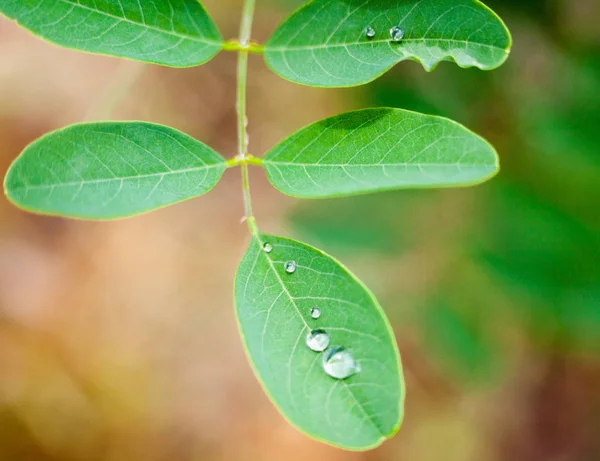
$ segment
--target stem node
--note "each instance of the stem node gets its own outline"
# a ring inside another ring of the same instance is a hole
[[[264,54],[264,46],[257,42],[251,40],[246,42],[241,41],[236,39],[232,39],[223,43],[221,48],[223,51],[236,52],[245,52],[253,54]]]

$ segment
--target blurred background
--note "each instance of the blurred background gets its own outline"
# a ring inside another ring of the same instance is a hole
[[[247,244],[238,170],[231,170],[209,195],[133,219],[102,224],[28,215],[0,198],[0,461],[102,461],[291,460],[600,461],[600,27],[599,0],[489,0],[512,31],[515,45],[509,62],[496,71],[463,70],[448,62],[429,75],[417,63],[405,62],[371,85],[347,90],[312,89],[291,84],[270,73],[257,55],[251,58],[249,97],[251,153],[259,155],[303,125],[340,112],[375,105],[400,107],[453,118],[488,138],[501,154],[502,173],[489,183],[469,189],[400,192],[324,201],[301,201],[284,197],[269,186],[260,170],[251,169],[254,209],[262,229],[315,244],[343,261],[375,291],[393,324],[404,361],[408,393],[404,426],[395,438],[370,453],[349,453],[314,442],[288,425],[263,394],[245,358],[234,317],[232,295],[234,272]],[[160,68],[65,50],[49,45],[0,17],[0,172],[3,176],[10,163],[28,143],[48,131],[74,122],[107,118],[147,120],[171,125],[204,141],[228,157],[235,156],[235,54],[224,52],[206,66],[184,70]],[[254,37],[262,43],[300,0],[261,0],[258,4]],[[205,0],[205,4],[227,38],[236,37],[241,0]]]

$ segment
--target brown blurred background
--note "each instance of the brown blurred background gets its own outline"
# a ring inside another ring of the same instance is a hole
[[[249,89],[250,151],[258,156],[299,127],[342,111],[376,105],[394,106],[451,117],[484,135],[496,145],[502,159],[503,173],[486,185],[463,190],[402,192],[316,202],[291,200],[274,191],[257,168],[251,171],[254,209],[262,229],[310,242],[340,258],[375,291],[394,325],[406,370],[408,393],[404,426],[396,437],[370,453],[348,453],[312,441],[288,425],[264,396],[248,365],[237,332],[232,303],[233,274],[247,243],[238,170],[231,170],[209,195],[133,219],[102,224],[27,215],[0,198],[0,461],[72,460],[93,461],[297,460],[600,461],[600,147],[600,3],[596,0],[496,0],[488,2],[506,20],[516,42],[509,62],[497,71],[462,70],[447,62],[428,75],[415,63],[403,63],[372,85],[348,90],[312,89],[291,84],[270,73],[257,55],[251,58]],[[206,66],[184,70],[160,68],[65,50],[46,43],[0,17],[0,172],[3,176],[10,163],[28,143],[46,132],[74,122],[104,118],[139,119],[169,124],[202,140],[229,158],[235,155],[235,54],[224,52]],[[300,1],[259,0],[254,37],[261,43]],[[205,0],[205,5],[227,38],[236,36],[241,0]],[[107,108],[122,97],[112,114]]]

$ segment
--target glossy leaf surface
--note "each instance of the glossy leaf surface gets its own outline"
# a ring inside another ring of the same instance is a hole
[[[337,261],[317,249],[290,239],[261,234],[262,241],[253,237],[238,270],[235,285],[236,310],[243,339],[255,371],[266,391],[286,418],[299,429],[315,438],[341,447],[360,450],[376,446],[397,431],[403,414],[404,387],[398,353],[393,334],[381,308],[367,288]],[[322,364],[324,353],[315,352],[306,345],[306,337],[312,329],[323,329],[330,335],[330,347],[343,346],[350,349],[361,370],[345,379],[335,379],[325,373]],[[289,273],[284,269],[287,261],[296,262],[295,272]],[[310,315],[313,307],[320,309],[321,315],[317,320]],[[263,251],[263,243],[271,244],[271,252]]]
[[[279,190],[287,194],[300,197],[328,197],[357,194],[392,189],[455,186],[465,186],[481,182],[493,176],[498,170],[498,158],[493,148],[483,139],[457,123],[447,119],[398,109],[376,108],[341,114],[313,124],[297,132],[268,152],[263,161],[270,181]]]
[[[270,68],[286,79],[305,85],[331,87],[347,87],[366,83],[378,77],[398,62],[409,59],[420,62],[429,72],[441,61],[453,61],[462,67],[477,67],[486,71],[500,66],[506,59],[511,46],[510,34],[498,16],[477,0],[314,0],[291,15],[275,32],[265,47],[265,58]],[[393,41],[391,31],[395,27],[401,28],[401,40]],[[372,29],[373,36],[369,37],[366,31]]]
[[[27,147],[10,168],[5,180],[5,188],[8,198],[18,206],[38,213],[90,219],[109,219],[129,216],[149,211],[204,194],[218,182],[226,167],[224,159],[206,145],[172,128],[143,122],[101,122],[75,125],[47,134]]]
[[[23,27],[53,43],[69,48],[175,67],[185,67],[202,64],[216,55],[221,47],[222,39],[215,25],[201,4],[195,0],[162,0],[158,1],[126,0],[3,0],[0,4],[0,12],[19,23]]]

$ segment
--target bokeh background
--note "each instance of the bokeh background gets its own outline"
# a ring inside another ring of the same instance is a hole
[[[405,62],[371,85],[347,90],[310,89],[291,84],[270,73],[257,55],[251,58],[249,100],[251,151],[258,156],[299,127],[342,111],[377,105],[400,107],[453,118],[488,138],[501,154],[502,173],[486,185],[466,189],[400,192],[324,201],[297,201],[273,191],[258,168],[251,171],[255,213],[262,228],[317,245],[343,261],[375,291],[393,324],[403,357],[408,391],[404,426],[395,438],[370,453],[348,453],[312,441],[288,425],[263,394],[246,361],[236,329],[232,303],[233,274],[248,241],[237,170],[228,171],[218,187],[204,197],[132,219],[106,223],[71,221],[22,213],[0,197],[0,461],[102,461],[291,460],[600,461],[600,55],[599,0],[489,0],[512,30],[515,45],[510,60],[497,71],[464,70],[445,62],[429,75],[416,63]],[[169,124],[195,136],[229,157],[235,155],[235,54],[224,53],[205,66],[184,70],[159,68],[60,49],[43,42],[0,17],[0,174],[27,144],[45,132],[79,121],[107,118],[140,119]],[[262,43],[300,0],[260,0],[254,37]],[[205,0],[206,5],[227,38],[236,36],[241,0]]]

